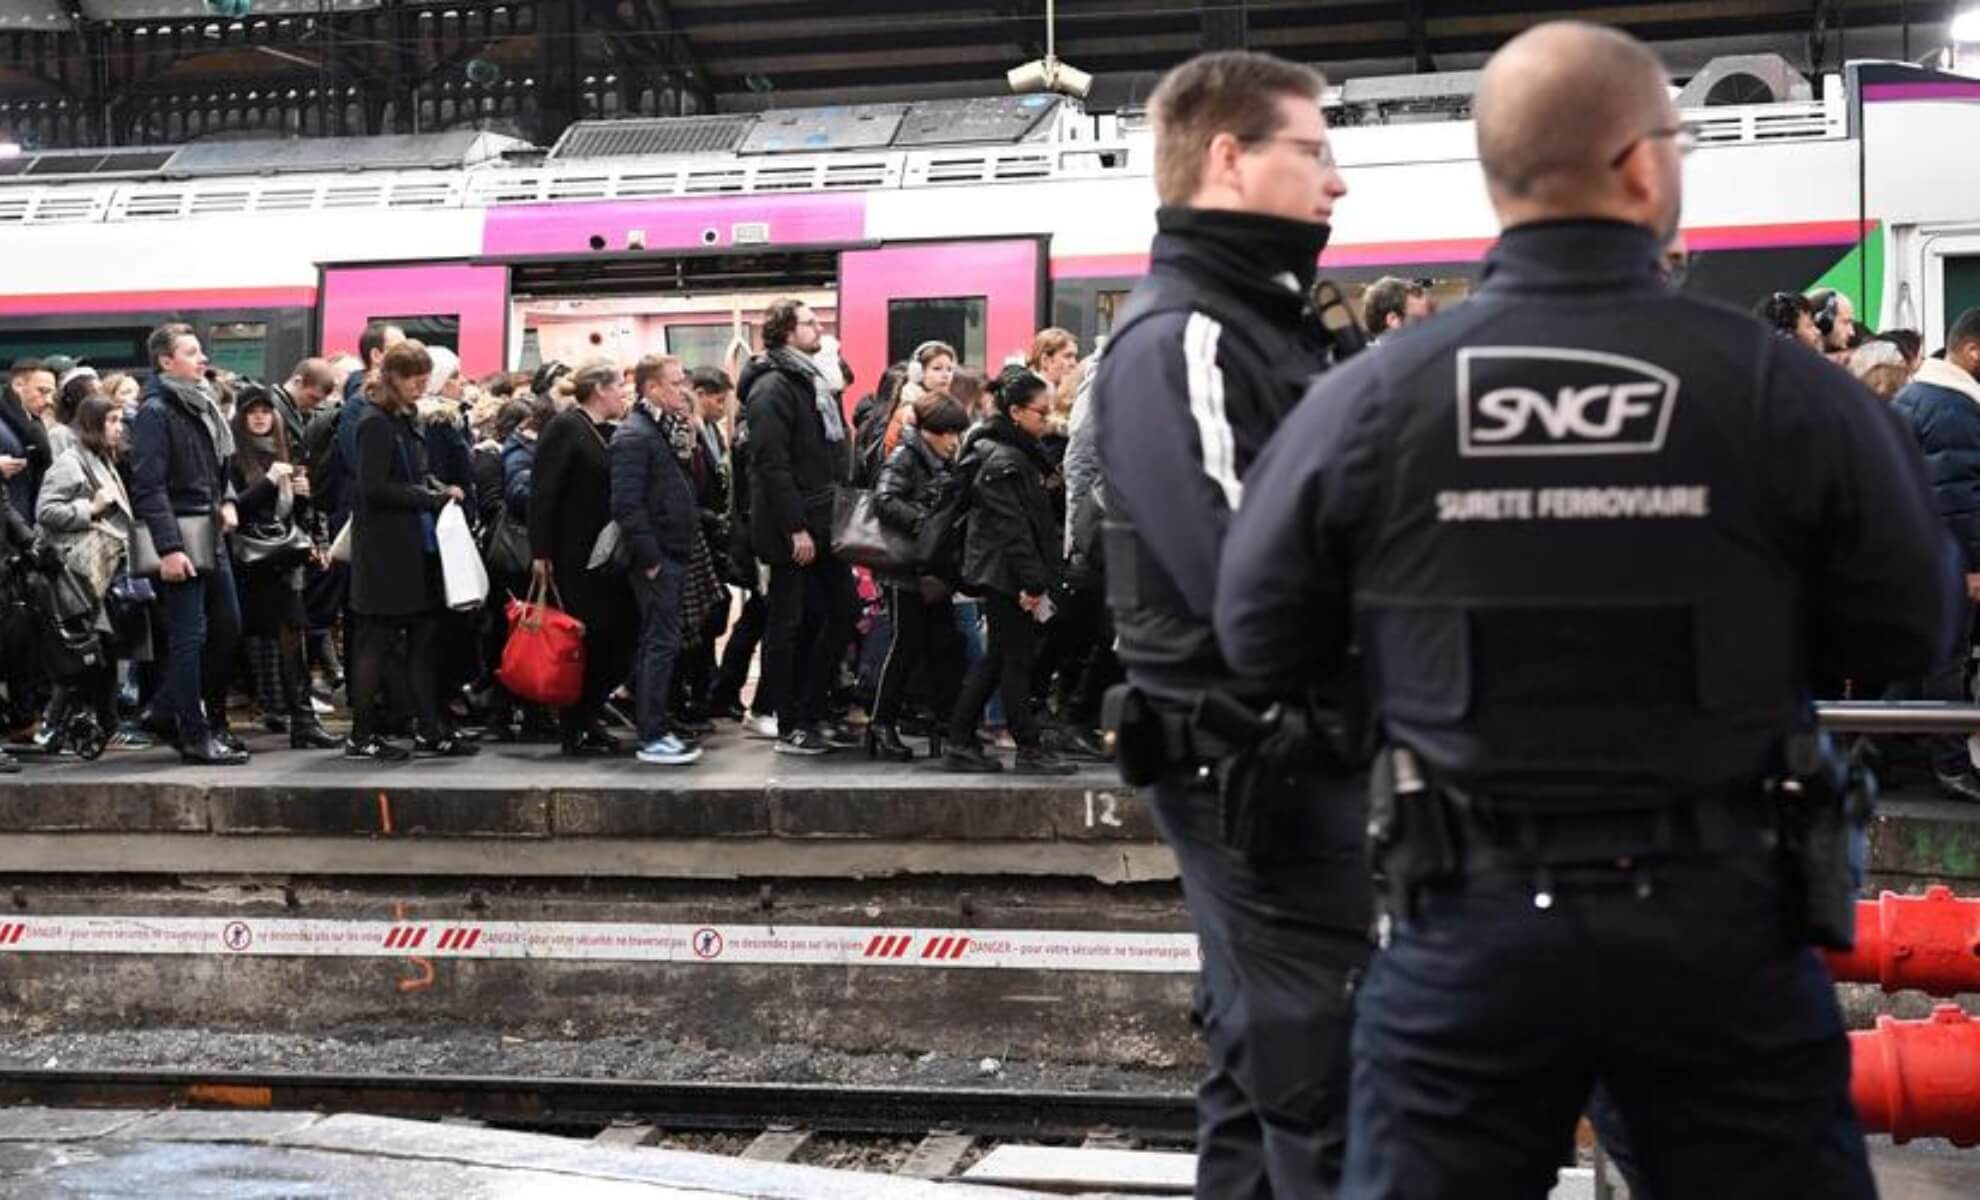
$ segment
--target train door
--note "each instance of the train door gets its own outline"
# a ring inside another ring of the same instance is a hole
[[[856,374],[855,393],[864,394],[888,364],[904,360],[922,341],[939,340],[952,344],[966,365],[992,373],[1009,357],[1023,354],[1042,323],[1045,255],[1041,240],[1022,238],[956,242],[896,244],[841,253],[839,277],[839,323],[845,355]]]
[[[1950,326],[1963,311],[1980,306],[1980,228],[1929,233],[1922,240],[1922,283],[1923,301],[1920,328],[1928,350],[1940,347]]]
[[[509,267],[450,262],[380,266],[325,267],[319,303],[319,346],[322,353],[355,352],[362,331],[370,321],[386,320],[404,329],[409,337],[456,351],[465,373],[472,378],[504,369],[506,364]]]

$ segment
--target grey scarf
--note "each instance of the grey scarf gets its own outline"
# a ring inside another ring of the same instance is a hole
[[[168,391],[203,422],[213,443],[218,459],[223,463],[235,453],[235,444],[232,429],[220,413],[217,400],[209,385],[203,380],[193,383],[160,374],[158,381],[160,387]]]
[[[837,396],[820,370],[810,357],[788,346],[779,346],[768,352],[771,361],[780,367],[802,373],[812,381],[816,404],[828,443],[842,443],[846,434],[844,419]]]

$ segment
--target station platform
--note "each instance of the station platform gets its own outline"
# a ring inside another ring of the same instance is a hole
[[[182,765],[166,750],[110,753],[92,764],[71,759],[29,761],[22,773],[0,779],[0,873],[350,874],[680,878],[838,878],[917,874],[1063,875],[1112,882],[1174,878],[1175,869],[1145,810],[1107,765],[1087,764],[1072,776],[951,775],[930,762],[876,763],[857,750],[810,758],[783,756],[724,722],[699,763],[683,768],[645,766],[631,757],[567,760],[551,745],[490,745],[476,759],[380,765],[322,752],[291,752],[279,736],[248,736],[254,762],[229,769]]]
[[[266,1111],[63,1109],[0,1109],[0,1191],[15,1200],[45,1200],[86,1195],[101,1200],[150,1200],[158,1196],[309,1196],[322,1200],[370,1200],[384,1195],[406,1200],[508,1200],[513,1197],[554,1196],[576,1200],[753,1197],[775,1200],[1041,1200],[1046,1196],[1123,1197],[1186,1194],[1192,1166],[1187,1154],[1116,1151],[1045,1151],[1028,1167],[986,1159],[959,1177],[919,1178],[622,1144],[461,1125],[344,1114]],[[1886,1200],[1964,1200],[1980,1191],[1980,1157],[1932,1142],[1898,1146],[1876,1138],[1870,1147],[1879,1193]],[[1596,1193],[1589,1169],[1564,1169],[1549,1200],[1591,1200]],[[1013,1146],[994,1153],[1023,1160],[1027,1152]],[[1014,1184],[1036,1178],[1049,1192]],[[992,1187],[971,1184],[971,1177],[997,1181]]]
[[[550,745],[490,745],[476,759],[380,765],[322,752],[295,752],[277,735],[248,735],[256,759],[244,768],[182,766],[168,750],[112,752],[93,764],[66,758],[33,762],[0,782],[0,875],[116,872],[635,878],[865,878],[911,875],[1057,876],[1117,883],[1173,881],[1177,872],[1146,808],[1108,765],[1086,764],[1071,776],[951,776],[931,762],[877,763],[852,750],[817,758],[783,757],[724,721],[699,762],[687,768],[648,767],[631,758],[566,760]],[[1871,870],[1879,883],[1900,889],[1922,882],[1980,883],[1980,807],[1900,792],[1885,795],[1873,832]]]
[[[912,1179],[652,1148],[624,1149],[554,1136],[347,1114],[76,1109],[0,1109],[0,1192],[16,1200],[51,1200],[79,1196],[110,1200],[150,1200],[162,1196],[308,1196],[322,1200],[369,1200],[386,1196],[408,1200],[496,1200],[552,1196],[574,1200],[660,1200],[664,1198],[761,1197],[777,1200],[1021,1200],[1044,1193]]]

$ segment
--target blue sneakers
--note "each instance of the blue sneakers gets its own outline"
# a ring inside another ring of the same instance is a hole
[[[671,734],[643,744],[637,752],[636,758],[642,763],[675,766],[692,764],[702,756],[702,749],[698,746],[689,746]]]

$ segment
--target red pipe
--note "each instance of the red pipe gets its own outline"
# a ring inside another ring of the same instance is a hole
[[[1940,1005],[1927,1020],[1903,1021],[1881,1016],[1874,1030],[1849,1033],[1852,1053],[1851,1099],[1867,1132],[1888,1133],[1900,1144],[1916,1137],[1943,1137],[1964,1148],[1980,1144],[1980,1026],[1955,1005]]]
[[[1980,900],[1958,898],[1945,886],[1932,886],[1919,896],[1883,892],[1877,901],[1859,901],[1855,948],[1849,953],[1831,952],[1826,957],[1833,976],[1838,982],[1875,983],[1887,991],[1915,989],[1940,997],[1980,990]]]

